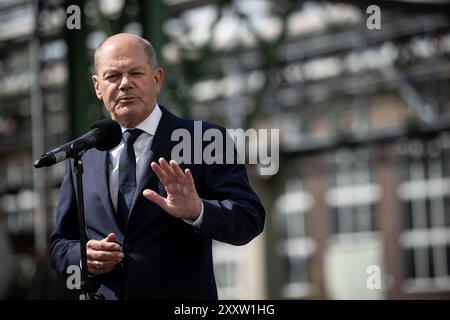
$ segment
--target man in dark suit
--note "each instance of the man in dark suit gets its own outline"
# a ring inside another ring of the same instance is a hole
[[[84,154],[84,186],[87,241],[88,272],[96,290],[108,299],[217,299],[217,291],[213,272],[212,251],[212,239],[236,245],[246,244],[263,231],[265,213],[259,199],[249,185],[245,167],[241,164],[208,164],[177,163],[171,159],[171,151],[177,142],[170,139],[174,130],[183,129],[194,135],[194,121],[178,118],[156,102],[163,78],[163,70],[158,66],[154,50],[149,42],[137,36],[129,34],[119,34],[111,37],[101,44],[95,53],[95,73],[92,78],[97,97],[102,100],[111,117],[121,125],[124,139],[114,150],[102,152],[92,148]],[[76,199],[73,161],[67,161],[65,177],[61,187],[55,227],[51,235],[50,263],[60,277],[67,277],[66,270],[71,265],[80,265],[80,250],[78,230],[78,207]],[[225,129],[203,122],[203,131],[213,127],[225,134]]]

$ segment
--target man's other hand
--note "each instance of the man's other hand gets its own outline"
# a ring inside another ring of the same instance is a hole
[[[124,259],[124,254],[121,250],[120,245],[116,241],[116,236],[114,233],[110,233],[107,237],[101,240],[89,240],[86,245],[87,251],[87,259],[88,272],[94,275],[98,275],[109,272],[114,269],[116,265],[120,263]]]

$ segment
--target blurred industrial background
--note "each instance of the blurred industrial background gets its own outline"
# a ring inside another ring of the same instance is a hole
[[[163,91],[158,101],[179,115],[215,122],[229,128],[280,128],[280,171],[274,176],[260,176],[255,166],[248,166],[251,182],[261,197],[267,211],[266,227],[263,234],[246,246],[238,247],[214,243],[215,271],[221,299],[381,299],[450,298],[450,1],[416,0],[412,1],[188,0],[113,0],[47,1],[0,0],[0,299],[77,299],[51,271],[47,261],[48,235],[53,225],[58,191],[64,172],[63,162],[48,169],[33,170],[32,164],[41,154],[87,131],[91,123],[107,115],[92,90],[93,51],[102,40],[113,33],[130,32],[144,36],[154,44],[166,73]],[[381,29],[368,29],[368,6],[376,4],[381,10]],[[366,284],[373,266],[380,271],[381,286],[375,289]],[[81,16],[79,29],[69,29],[66,24],[79,7]]]

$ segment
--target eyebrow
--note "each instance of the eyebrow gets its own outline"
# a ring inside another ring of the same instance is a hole
[[[109,68],[105,70],[104,70],[102,74],[102,76],[104,76],[109,73],[119,72],[119,70],[115,68]]]
[[[103,76],[108,73],[112,73],[116,72],[120,73],[121,71],[119,69],[115,68],[108,68],[103,72]],[[137,66],[132,68],[128,71],[131,72],[140,70],[144,68],[143,66]]]

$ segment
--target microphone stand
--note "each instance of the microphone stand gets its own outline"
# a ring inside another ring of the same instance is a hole
[[[89,281],[88,271],[87,266],[87,252],[86,245],[87,241],[86,234],[85,218],[84,201],[82,176],[84,171],[83,166],[83,162],[81,158],[84,151],[77,154],[74,158],[74,172],[76,176],[77,198],[78,205],[79,211],[79,230],[80,240],[81,262],[82,269],[81,270],[81,282],[80,284],[81,292],[79,300],[103,300],[106,298],[102,295],[97,293],[92,292],[92,287]]]

